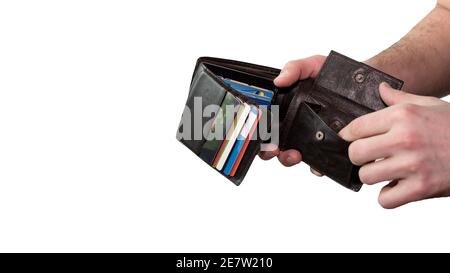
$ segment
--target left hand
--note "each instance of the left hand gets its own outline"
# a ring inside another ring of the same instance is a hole
[[[286,87],[290,86],[297,81],[309,78],[315,78],[319,73],[325,61],[326,57],[321,55],[315,55],[307,58],[291,61],[286,64],[278,77],[274,79],[274,84],[278,87]],[[263,160],[268,160],[276,156],[283,165],[287,167],[290,167],[300,163],[302,159],[301,153],[297,150],[291,149],[284,151],[280,151],[277,145],[273,144],[270,144],[269,148],[259,154]]]
[[[411,202],[434,197],[450,196],[450,104],[444,101],[434,97],[419,96],[393,89],[388,84],[382,83],[379,89],[381,97],[389,107],[360,117],[354,120],[339,133],[345,140],[352,142],[349,148],[349,158],[356,165],[360,165],[359,177],[364,184],[370,185],[389,180],[393,180],[381,190],[379,197],[379,204],[385,208],[394,208]]]

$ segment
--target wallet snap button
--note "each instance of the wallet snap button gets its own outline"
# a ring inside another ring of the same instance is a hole
[[[323,140],[324,136],[324,133],[321,131],[317,131],[315,137],[317,138],[315,139],[319,141]]]
[[[355,71],[354,71],[353,75],[353,79],[355,82],[360,84],[364,82],[366,78],[366,73],[368,73],[364,70],[366,69],[360,68]]]
[[[333,130],[337,132],[341,130],[344,126],[343,126],[342,122],[336,119],[330,124],[330,126]]]
[[[364,74],[360,73],[357,73],[354,78],[357,83],[361,83],[364,82],[365,78]]]

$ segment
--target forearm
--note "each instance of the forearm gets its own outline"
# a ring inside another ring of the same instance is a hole
[[[450,0],[440,0],[438,5],[404,37],[399,41],[387,49],[365,62],[383,71],[393,75],[405,81],[404,89],[415,94],[441,97],[450,93]]]

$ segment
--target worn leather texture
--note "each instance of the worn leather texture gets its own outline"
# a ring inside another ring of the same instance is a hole
[[[279,92],[274,104],[280,105],[281,111],[280,150],[296,149],[302,152],[303,161],[319,172],[331,178],[347,188],[357,191],[363,186],[358,175],[359,167],[352,164],[348,156],[349,143],[340,138],[337,133],[354,119],[362,115],[384,108],[385,105],[380,97],[378,89],[381,82],[386,82],[396,89],[401,89],[403,82],[374,68],[346,57],[336,52],[332,51],[326,60],[317,78],[300,81],[283,92]]]
[[[217,102],[228,92],[251,104],[255,103],[231,88],[222,81],[220,77],[230,78],[275,91],[272,105],[278,105],[280,110],[280,124],[279,122],[280,141],[279,145],[281,150],[294,149],[301,151],[303,157],[303,161],[316,170],[344,186],[355,191],[359,190],[362,185],[358,175],[359,167],[352,164],[348,157],[348,150],[349,144],[338,135],[339,131],[354,119],[363,115],[386,107],[379,95],[378,89],[380,82],[388,82],[393,88],[401,89],[403,82],[385,73],[360,62],[355,61],[331,50],[317,78],[299,81],[288,88],[279,89],[274,86],[273,80],[281,70],[273,68],[236,61],[207,57],[203,57],[198,60],[191,84],[187,105],[192,105],[192,97],[199,96],[206,98],[208,103]],[[260,147],[261,139],[252,140],[234,178],[226,177],[237,185],[241,183]],[[185,145],[198,155],[202,141],[182,141]]]

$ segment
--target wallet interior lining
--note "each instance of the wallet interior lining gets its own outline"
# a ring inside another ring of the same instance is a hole
[[[272,100],[273,100],[277,91],[273,83],[273,78],[278,74],[274,73],[270,75],[262,71],[243,71],[246,69],[241,69],[237,66],[225,66],[210,62],[204,61],[202,64],[207,68],[206,70],[210,76],[211,76],[229,92],[235,96],[240,98],[246,103],[259,106],[259,104],[243,94],[234,89],[224,82],[220,77],[231,79],[270,90],[274,92]],[[218,171],[237,185],[239,185],[248,171],[253,160],[260,150],[260,145],[261,143],[258,130],[254,131],[259,136],[254,140],[250,141],[246,151],[244,154],[240,164],[234,176],[225,175],[222,171]],[[267,119],[268,110],[263,109],[263,115]]]

